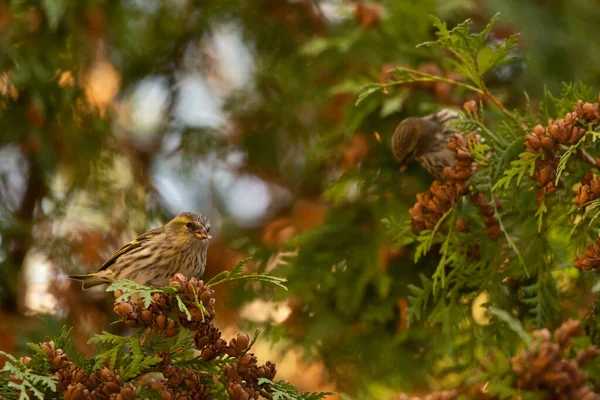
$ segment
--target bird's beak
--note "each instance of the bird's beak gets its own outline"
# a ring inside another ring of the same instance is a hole
[[[199,239],[212,239],[212,236],[207,233],[203,228],[202,230],[200,230],[194,231],[194,235]]]

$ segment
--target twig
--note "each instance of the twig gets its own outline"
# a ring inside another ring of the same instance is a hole
[[[577,155],[581,160],[589,165],[594,168],[599,169],[600,169],[600,168],[596,162],[594,157],[593,157],[583,149],[579,148],[576,152]],[[561,150],[566,151],[570,148],[564,144],[560,144],[559,146]]]

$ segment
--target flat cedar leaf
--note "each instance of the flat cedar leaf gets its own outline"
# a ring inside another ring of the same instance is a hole
[[[546,214],[548,210],[544,200],[542,197],[542,201],[536,212],[535,217],[537,217],[537,232],[540,233],[542,228],[544,215]]]
[[[423,313],[426,308],[433,291],[433,282],[423,274],[420,274],[420,278],[422,287],[420,288],[411,284],[407,285],[412,294],[413,295],[408,297],[409,301],[408,314],[408,327],[413,322],[420,320],[422,311]]]
[[[96,345],[101,344],[113,344],[123,343],[126,339],[126,338],[113,334],[109,332],[104,331],[100,334],[96,334],[89,339],[87,343]]]
[[[497,13],[480,33],[471,33],[472,19],[468,19],[448,31],[446,23],[441,21],[438,17],[429,16],[436,31],[437,40],[433,42],[425,42],[417,46],[430,46],[436,44],[450,51],[453,57],[449,58],[455,69],[474,83],[479,90],[486,90],[483,77],[490,69],[508,62],[515,58],[513,53],[518,41],[518,35],[513,35],[502,41],[488,42],[488,36],[499,16]]]
[[[231,271],[225,271],[219,274],[206,283],[206,286],[211,287],[221,284],[241,280],[250,280],[266,282],[273,284],[287,290],[287,287],[283,284],[288,281],[286,278],[278,277],[266,274],[254,273],[244,275],[242,273],[244,265],[248,263],[251,259],[251,256],[245,259],[240,261],[233,267]]]
[[[180,296],[176,295],[177,305],[178,303],[178,309],[182,312],[184,312],[188,321],[192,321],[192,317],[188,309],[181,299]]]
[[[428,253],[434,241],[435,235],[441,226],[444,220],[456,209],[452,208],[442,215],[442,216],[435,225],[433,230],[423,230],[417,238],[417,240],[419,243],[415,252],[414,262],[417,263],[420,258],[424,255]]]
[[[368,97],[372,94],[381,89],[385,86],[381,84],[372,83],[367,85],[366,85],[362,88],[360,93],[355,103],[355,106],[358,106],[360,104]]]
[[[556,170],[556,174],[555,185],[558,185],[563,172],[565,171],[567,163],[570,158],[585,141],[588,136],[594,136],[594,131],[587,131],[580,139],[576,144],[570,146],[567,151],[561,155],[559,163]]]
[[[261,330],[260,329],[256,329],[253,337],[246,351],[247,352],[251,349],[256,342],[261,332]]]
[[[594,102],[596,94],[593,88],[580,81],[575,83],[563,83],[563,87],[562,91],[558,97],[554,97],[549,91],[544,92],[547,96],[546,101],[554,106],[555,112],[554,118],[561,117],[561,118],[567,113],[573,111],[574,107],[578,100]]]
[[[235,264],[231,271],[223,271],[218,274],[206,283],[207,286],[215,285],[226,281],[232,278],[240,275],[243,271],[244,266],[252,259],[252,257],[248,257]]]
[[[177,292],[177,288],[166,287],[158,288],[142,285],[130,280],[121,280],[111,284],[106,290],[108,292],[122,291],[122,295],[117,298],[114,302],[128,301],[134,296],[138,297],[143,300],[145,308],[149,307],[152,302],[152,295],[156,293],[174,294]]]
[[[123,380],[129,380],[136,377],[153,366],[162,361],[162,358],[154,355],[146,354],[139,341],[136,336],[131,336],[127,338],[127,343],[129,346],[127,355],[121,363],[119,370],[119,373]]]
[[[560,309],[559,302],[559,295],[555,280],[550,273],[543,276],[538,276],[538,281],[528,286],[522,286],[521,289],[524,293],[526,297],[521,301],[529,307],[529,311],[534,317],[536,329],[540,329],[556,320],[557,313]]]
[[[509,313],[507,311],[493,307],[488,307],[487,312],[496,317],[501,321],[507,324],[508,327],[520,337],[527,346],[531,345],[533,340],[532,336],[524,329],[520,321]]]
[[[94,358],[95,362],[93,368],[94,370],[102,367],[108,358],[110,369],[114,369],[117,363],[118,354],[120,350],[129,340],[127,337],[123,337],[104,331],[100,334],[97,334],[88,340],[88,344],[93,344],[97,346],[108,346],[107,351],[99,351]]]
[[[505,171],[503,176],[496,182],[492,188],[492,192],[500,188],[507,189],[511,182],[515,179],[518,187],[526,174],[529,176],[533,175],[535,168],[535,161],[541,157],[542,153],[528,153],[526,152],[519,155],[520,159],[511,162],[511,168]],[[529,159],[525,159],[526,156]]]
[[[585,204],[585,212],[581,218],[577,219],[572,229],[571,236],[579,226],[585,221],[590,218],[589,224],[590,228],[594,220],[600,216],[600,199],[595,199]]]
[[[272,391],[272,400],[321,400],[330,395],[336,395],[332,392],[299,392],[297,388],[288,382],[282,381],[274,382],[265,378],[259,378],[258,381],[259,386],[264,386],[269,387]]]
[[[35,398],[42,400],[46,397],[43,392],[49,391],[56,392],[57,377],[53,375],[42,375],[33,370],[29,369],[27,365],[22,364],[13,356],[0,350],[0,354],[8,359],[4,365],[0,372],[6,372],[9,376],[13,376],[17,382],[13,381],[8,382],[7,386],[21,393],[19,399],[28,399],[27,392],[29,391],[33,394]],[[2,374],[0,374],[0,381],[2,378]]]

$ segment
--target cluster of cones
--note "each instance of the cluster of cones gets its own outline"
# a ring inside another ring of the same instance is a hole
[[[269,362],[259,366],[255,354],[248,352],[251,342],[248,334],[240,333],[228,342],[221,338],[221,332],[211,322],[215,314],[215,300],[213,291],[195,278],[188,279],[177,273],[170,283],[170,287],[178,287],[178,296],[188,308],[192,319],[178,309],[176,296],[159,293],[153,295],[151,304],[146,308],[142,300],[117,302],[114,309],[130,327],[146,327],[160,335],[170,337],[175,335],[183,327],[194,331],[194,343],[202,360],[209,361],[225,354],[229,357],[224,368],[224,384],[230,400],[246,400],[257,399],[270,389],[259,386],[258,379],[263,378],[273,380],[276,374],[276,364]],[[137,394],[136,386],[130,382],[123,382],[117,371],[105,367],[91,373],[87,373],[75,365],[64,351],[56,348],[53,342],[45,342],[42,347],[48,358],[51,371],[58,379],[57,390],[62,393],[66,400],[110,399],[115,400],[134,400]],[[210,387],[205,380],[207,375],[199,371],[179,367],[172,364],[168,353],[163,352],[156,355],[163,360],[137,380],[137,386],[157,392],[160,398],[166,400],[206,400],[214,398]],[[195,298],[205,308],[202,312],[194,304]],[[115,292],[117,298],[122,294]]]
[[[149,374],[144,376],[140,379],[140,383],[143,388],[158,393],[161,400],[177,400],[190,399],[207,400],[212,398],[211,388],[201,381],[201,374],[197,371],[172,365],[171,366],[169,354],[165,352],[160,354],[162,361],[157,368],[162,375],[162,379]]]
[[[580,400],[591,400],[599,398],[587,384],[588,376],[581,366],[594,359],[599,353],[597,348],[593,346],[580,351],[572,358],[565,358],[571,347],[573,338],[583,335],[583,329],[579,320],[570,319],[557,328],[553,336],[547,328],[533,332],[534,341],[530,348],[524,350],[512,359],[511,366],[513,371],[517,376],[516,386],[521,391],[540,391],[548,393],[547,399],[565,400],[569,399]]]
[[[590,125],[592,128],[600,124],[600,103],[585,103],[579,100],[573,112],[565,116],[565,123],[574,124],[577,120]],[[600,198],[600,178],[593,175],[592,172],[588,172],[581,181],[581,185],[575,190],[575,202],[580,207],[584,206],[591,201]],[[579,269],[586,271],[595,270],[600,270],[600,237],[593,243],[588,243],[586,251],[582,254],[577,255],[575,258],[574,266]],[[554,129],[555,133],[564,133],[562,130]],[[600,166],[600,159],[596,159],[596,163]]]
[[[588,172],[584,177],[581,182],[580,186],[577,190],[575,194],[575,201],[579,207],[580,207],[587,203],[596,199],[600,198],[600,178],[594,177],[592,173]]]
[[[584,136],[589,124],[593,127],[600,122],[600,103],[591,103],[578,100],[572,112],[566,114],[564,118],[557,120],[549,120],[547,128],[540,125],[534,126],[532,133],[525,136],[525,148],[528,153],[545,153],[543,157],[536,160],[533,178],[539,188],[537,196],[539,203],[545,194],[552,194],[559,188],[563,186],[562,178],[556,183],[556,171],[561,158],[554,153],[563,145],[574,145]]]
[[[536,393],[540,399],[567,400],[596,400],[600,394],[594,392],[588,385],[590,379],[581,366],[596,358],[599,352],[594,345],[580,351],[572,357],[566,356],[572,352],[571,346],[574,338],[583,335],[581,321],[569,319],[551,334],[548,329],[537,330],[532,333],[534,340],[530,347],[523,350],[511,359],[511,370],[514,377],[514,387],[524,394],[531,393]],[[423,397],[412,397],[402,394],[394,400],[454,400],[460,398],[476,398],[490,400],[498,400],[498,397],[487,392],[485,385],[476,384],[453,390],[435,392]]]
[[[187,308],[190,316],[179,309],[175,295],[168,295],[164,293],[155,293],[152,297],[152,302],[147,308],[142,299],[123,301],[116,303],[113,309],[123,320],[126,325],[136,328],[145,327],[162,336],[172,337],[178,334],[182,326],[189,329],[196,330],[214,318],[215,312],[215,304],[214,291],[205,285],[202,280],[192,278],[188,281],[183,275],[178,273],[169,283],[169,287],[178,287],[177,295]],[[201,310],[196,304],[196,299],[203,306]],[[120,297],[122,293],[115,291],[115,297]]]
[[[447,145],[455,154],[455,162],[453,167],[445,167],[444,172],[444,182],[434,181],[428,191],[417,195],[417,203],[410,209],[411,219],[411,225],[414,231],[432,230],[444,214],[454,207],[461,198],[469,192],[470,179],[474,173],[476,168],[473,157],[469,150],[469,144],[474,145],[479,143],[480,139],[479,135],[469,133],[466,137],[456,133]],[[482,193],[472,195],[471,200],[483,216],[489,237],[493,240],[497,239],[500,234],[499,224],[494,215],[494,208]]]
[[[585,271],[596,270],[600,270],[600,237],[598,237],[594,243],[587,243],[587,250],[582,254],[576,255],[574,264],[575,268],[577,268]]]
[[[116,371],[113,371],[105,367],[88,374],[73,363],[62,349],[57,349],[52,341],[41,344],[43,349],[50,362],[50,369],[58,379],[57,390],[63,394],[65,400],[81,400],[104,399],[135,400],[137,393],[136,387],[130,383],[124,383]]]

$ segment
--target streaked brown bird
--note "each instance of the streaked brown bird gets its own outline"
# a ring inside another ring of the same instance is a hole
[[[448,109],[444,109],[436,113],[422,117],[410,117],[403,120],[397,127],[392,138],[391,144],[393,153],[398,162],[402,165],[413,159],[423,166],[435,179],[442,179],[444,167],[452,167],[454,160],[454,152],[447,148],[447,144],[455,131],[447,127],[448,122],[458,117],[458,112]]]
[[[114,253],[109,259],[105,261],[96,273],[84,275],[70,275],[71,279],[82,281],[83,289],[103,284],[108,284],[120,280],[128,279],[144,285],[161,286],[167,286],[170,279],[177,271],[188,277],[201,278],[205,270],[210,234],[210,224],[207,218],[198,213],[184,211],[164,226],[146,232]]]

